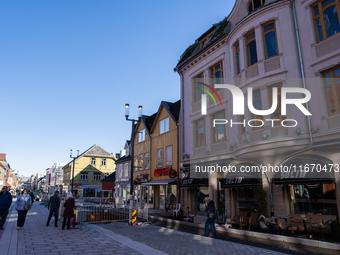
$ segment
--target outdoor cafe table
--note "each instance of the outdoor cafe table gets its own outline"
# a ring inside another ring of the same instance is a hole
[[[291,216],[280,216],[277,218],[282,219],[286,220],[285,221],[286,223],[288,218],[289,219],[294,218]]]
[[[299,217],[295,219],[298,220],[302,220],[304,225],[305,235],[308,237],[307,229],[306,224],[306,220],[312,219],[312,217]]]

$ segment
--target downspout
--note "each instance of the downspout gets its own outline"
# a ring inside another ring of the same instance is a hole
[[[149,159],[149,182],[151,179],[151,172],[152,174],[151,165],[151,160],[152,150],[151,152],[152,148],[152,138],[150,133],[149,132],[150,144]]]
[[[179,155],[180,157],[179,148],[179,124],[180,123],[176,122],[177,134],[177,169],[178,177],[177,175],[178,179],[178,196],[177,203],[180,203],[181,195],[181,191],[180,174],[180,170]]]

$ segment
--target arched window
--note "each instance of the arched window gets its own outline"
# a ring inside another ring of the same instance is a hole
[[[250,0],[248,4],[248,13],[250,13],[258,8],[263,5],[264,5],[265,1],[266,0]]]
[[[318,42],[322,41],[327,38],[331,36],[340,32],[340,21],[339,23],[340,15],[340,0],[324,0],[319,2],[312,6],[313,14],[314,25],[317,41]]]

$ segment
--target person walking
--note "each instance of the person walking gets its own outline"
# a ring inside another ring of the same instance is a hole
[[[32,206],[35,200],[35,197],[32,190],[31,191],[30,189],[29,194],[31,198],[32,204]]]
[[[0,218],[1,216],[0,225],[0,230],[4,230],[3,226],[4,226],[9,210],[10,207],[12,203],[12,196],[9,191],[8,193],[8,187],[3,185],[2,190],[0,193]]]
[[[66,229],[65,228],[66,222],[67,219],[67,228],[69,231],[70,227],[70,222],[72,217],[74,217],[74,212],[75,202],[73,197],[72,194],[69,194],[67,197],[67,199],[64,204],[65,210],[64,208],[63,219],[62,230]]]
[[[47,206],[49,211],[50,211],[46,225],[47,226],[49,226],[50,221],[53,214],[55,215],[55,227],[58,227],[58,216],[60,204],[59,191],[55,191],[55,193],[50,199]]]
[[[26,187],[22,192],[22,194],[18,196],[17,200],[16,201],[15,209],[16,209],[18,213],[17,226],[17,230],[22,229],[24,225],[29,206],[26,205],[32,205],[30,194],[29,196],[28,192]]]
[[[215,226],[216,210],[214,203],[215,202],[208,197],[205,198],[205,199],[207,215],[207,219],[205,225],[205,232],[204,236],[209,236],[209,226],[210,226],[212,230],[213,238],[217,238]]]

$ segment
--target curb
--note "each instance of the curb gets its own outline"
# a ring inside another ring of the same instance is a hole
[[[298,244],[311,247],[317,247],[336,251],[340,251],[340,245],[338,244],[321,241],[305,239],[287,236],[276,235],[272,234],[256,232],[252,231],[235,229],[229,228],[217,227],[216,225],[216,230],[218,234],[228,233],[237,235],[242,236],[255,237],[261,239],[267,239],[275,241],[279,241],[287,243]],[[174,223],[180,225],[199,228],[205,228],[205,224],[201,224],[186,222],[155,216],[149,215],[149,219],[158,220],[163,222]]]

